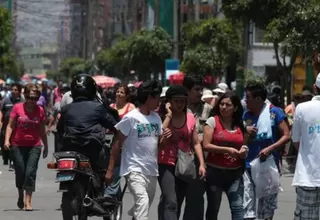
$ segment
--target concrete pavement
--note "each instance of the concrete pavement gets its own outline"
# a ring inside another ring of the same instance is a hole
[[[55,220],[62,219],[60,210],[59,210],[61,198],[61,194],[57,193],[58,185],[54,183],[55,172],[51,171],[46,168],[46,163],[52,160],[51,156],[44,160],[42,158],[39,165],[37,184],[37,190],[34,195],[33,200],[33,204],[34,212],[28,212],[20,211],[17,207],[17,194],[14,179],[14,172],[8,172],[8,166],[2,166],[2,159],[0,159],[0,168],[1,172],[0,177],[0,219],[3,220]],[[287,175],[282,177],[282,186],[284,190],[280,195],[278,209],[274,220],[288,220],[293,219],[293,214],[295,206],[295,200],[296,198],[294,190],[291,186],[292,176]],[[131,220],[127,214],[127,212],[133,204],[133,199],[129,192],[126,192],[124,200],[124,213],[123,220]],[[226,198],[224,197],[220,212],[219,219],[224,220],[230,219],[230,212]],[[152,220],[157,220],[157,206],[159,199],[160,190],[158,188],[155,200],[152,206],[149,219]],[[53,150],[53,137],[49,135],[50,151],[50,155]],[[90,218],[94,220],[102,218]]]

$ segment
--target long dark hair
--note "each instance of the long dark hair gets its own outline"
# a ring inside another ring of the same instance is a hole
[[[240,98],[235,92],[231,91],[230,92],[224,93],[219,99],[217,103],[213,109],[211,115],[215,116],[216,115],[220,116],[220,104],[224,98],[229,98],[236,109],[236,110],[233,115],[232,120],[232,127],[239,127],[244,134],[245,131],[244,124],[242,119],[243,115],[243,109]]]

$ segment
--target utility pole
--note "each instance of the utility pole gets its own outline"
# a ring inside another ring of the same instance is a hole
[[[200,7],[201,3],[200,0],[195,0],[195,20],[196,22],[200,20]]]
[[[154,26],[159,26],[160,24],[160,0],[154,0]],[[177,0],[173,0],[175,1]]]
[[[180,22],[181,0],[173,0],[173,14],[174,12],[173,19],[173,27],[174,31],[173,35],[173,39],[175,43],[174,46],[174,56],[172,56],[176,59],[179,59],[180,39]]]
[[[193,1],[195,0],[188,0],[188,13],[187,17],[188,19],[186,20],[190,21],[194,21],[194,5]]]

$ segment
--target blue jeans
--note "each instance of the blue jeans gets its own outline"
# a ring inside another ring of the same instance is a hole
[[[116,199],[120,199],[121,189],[121,176],[119,175],[120,173],[120,167],[115,167],[113,171],[113,175],[112,182],[110,185],[106,186],[105,190],[104,191],[104,196],[106,197],[110,197]]]
[[[108,197],[120,200],[121,190],[121,181],[120,170],[120,166],[115,166],[113,172],[112,183],[109,185],[105,187],[104,194],[105,197]],[[106,159],[106,169],[107,169],[109,162],[110,157],[111,149],[105,151]]]
[[[243,220],[244,218],[243,198],[244,192],[244,187],[242,175],[242,169],[235,170],[231,170],[208,167],[207,170],[207,175],[206,190],[207,198],[208,204],[207,202],[206,220],[217,220],[221,202],[222,197],[222,193],[225,192],[229,201],[229,205],[231,210],[232,220]]]

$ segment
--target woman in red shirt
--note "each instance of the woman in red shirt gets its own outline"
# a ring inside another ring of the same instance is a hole
[[[244,220],[243,200],[244,188],[242,176],[244,168],[244,160],[246,157],[249,149],[244,145],[244,131],[245,131],[242,119],[243,110],[240,99],[234,92],[229,92],[222,95],[215,106],[214,115],[208,119],[204,127],[203,142],[203,149],[209,153],[206,159],[207,171],[206,191],[207,197],[207,203],[206,220],[217,220],[221,201],[222,193],[226,192],[231,210],[232,216],[232,220]]]
[[[45,128],[45,114],[43,108],[37,105],[37,102],[40,96],[40,91],[35,84],[27,84],[24,93],[26,101],[15,105],[12,110],[6,131],[4,148],[11,148],[15,169],[16,186],[18,189],[19,196],[17,205],[20,209],[24,208],[27,211],[32,211],[31,198],[32,200],[32,194],[35,190],[36,175],[42,146],[41,141],[42,140],[44,147],[43,158],[47,158],[48,150],[47,138]],[[25,192],[25,198],[24,195],[24,190]]]

